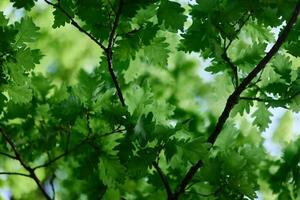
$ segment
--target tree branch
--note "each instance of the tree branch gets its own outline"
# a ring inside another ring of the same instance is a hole
[[[112,49],[113,45],[114,45],[113,42],[114,38],[116,34],[117,27],[118,27],[124,4],[123,0],[120,0],[119,5],[119,7],[116,14],[115,19],[113,23],[112,30],[109,36],[108,45],[107,49]]]
[[[281,33],[279,37],[276,42],[270,50],[264,57],[250,73],[246,77],[241,83],[233,92],[228,98],[224,109],[218,120],[218,121],[212,134],[208,137],[208,142],[214,144],[224,125],[228,118],[230,113],[233,108],[238,102],[240,94],[244,91],[254,78],[258,75],[260,71],[264,69],[266,65],[271,59],[278,51],[286,39],[294,24],[297,20],[300,10],[300,0],[298,0],[297,4],[292,14],[292,15],[284,29]],[[186,175],[178,187],[175,194],[175,199],[177,200],[182,193],[184,193],[185,189],[188,184],[192,179],[198,170],[204,163],[200,160],[191,167],[188,171]]]
[[[239,96],[247,87],[260,71],[265,68],[266,65],[271,59],[278,51],[281,46],[286,39],[293,26],[297,19],[297,17],[300,11],[300,0],[299,0],[296,6],[290,19],[282,32],[276,42],[270,50],[265,56],[257,65],[246,77],[241,83],[228,98],[227,101],[226,105],[220,117],[219,118],[217,123],[213,132],[210,136],[208,140],[209,142],[213,144],[221,131],[225,123],[229,116],[229,115],[235,104],[237,104]]]
[[[47,193],[45,189],[43,187],[40,181],[36,175],[33,169],[28,165],[25,162],[21,156],[21,155],[18,151],[15,145],[8,135],[6,135],[6,134],[2,128],[0,128],[0,131],[2,135],[6,141],[11,147],[15,154],[16,160],[18,160],[21,165],[29,172],[29,174],[28,176],[34,180],[37,185],[39,189],[47,200],[51,200],[51,198]]]
[[[158,163],[154,161],[152,164],[158,173],[162,181],[164,186],[167,193],[167,194],[169,200],[173,199],[173,196],[172,191],[168,182],[167,178],[164,174],[160,167],[159,167]]]
[[[123,106],[125,106],[125,103],[123,95],[116,76],[114,71],[113,68],[113,51],[112,51],[114,44],[114,40],[116,33],[117,28],[119,24],[120,18],[122,13],[123,5],[124,4],[123,0],[120,0],[119,7],[114,20],[111,32],[109,36],[108,42],[108,46],[106,50],[106,55],[107,59],[108,69],[112,78],[114,84],[117,91],[117,94],[122,105]]]
[[[0,175],[15,175],[22,176],[26,177],[31,178],[31,176],[27,174],[20,173],[16,172],[0,172]]]

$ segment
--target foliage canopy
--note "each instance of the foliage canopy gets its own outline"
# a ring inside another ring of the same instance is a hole
[[[0,33],[0,179],[1,187],[8,190],[13,199],[144,199],[166,199],[170,200],[187,199],[255,199],[259,194],[265,199],[299,199],[300,153],[300,140],[291,133],[292,112],[300,112],[300,42],[299,38],[300,22],[297,18],[300,11],[300,0],[198,0],[192,2],[169,0],[8,0],[0,2]],[[273,156],[265,150],[263,132],[269,128],[274,107],[287,110],[271,140],[282,148],[281,156]],[[213,75],[211,80],[204,80],[202,68]],[[21,20],[14,20],[15,15],[21,15]]]

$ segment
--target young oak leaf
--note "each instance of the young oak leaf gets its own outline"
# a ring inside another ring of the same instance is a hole
[[[12,102],[19,104],[24,104],[30,102],[32,98],[32,90],[28,88],[28,87],[24,85],[22,86],[15,85],[11,85],[6,88],[6,89],[10,98],[11,98]]]
[[[211,144],[204,142],[206,141],[202,138],[200,137],[193,140],[187,142],[179,141],[177,145],[177,149],[178,151],[182,151],[182,153],[190,162],[194,163],[198,161],[200,159],[204,159],[208,157],[209,153],[209,149],[211,146]]]
[[[27,70],[30,70],[35,68],[35,65],[40,63],[40,60],[42,57],[41,51],[38,49],[32,50],[28,48],[22,48],[17,52],[16,56],[17,62]]]
[[[144,50],[145,60],[150,63],[156,65],[164,67],[167,65],[168,55],[170,51],[169,50],[167,47],[170,46],[165,41],[166,38],[162,37],[158,37],[154,39],[150,45],[145,47]]]
[[[0,26],[6,26],[7,25],[9,20],[6,18],[3,12],[0,12]]]
[[[24,8],[26,10],[30,10],[34,5],[34,0],[11,0],[13,3],[13,7],[20,9],[18,8]]]
[[[165,0],[163,1],[162,1],[157,12],[157,15],[158,21],[160,24],[164,23],[165,27],[175,32],[177,32],[177,30],[183,30],[184,26],[184,22],[186,21],[187,17],[183,14],[184,10],[180,5],[179,3],[171,1]]]
[[[99,166],[100,174],[99,174],[101,179],[105,185],[112,187],[122,180],[125,174],[125,170],[126,170],[124,166],[120,164],[120,161],[116,158],[106,156],[102,155],[100,159]]]
[[[292,64],[291,60],[287,57],[283,55],[276,55],[278,56],[274,57],[272,64],[272,68],[273,67],[275,72],[280,75],[282,79],[288,82],[292,81],[291,80],[291,75],[292,69],[291,71],[292,65]]]
[[[16,25],[16,26],[19,31],[17,35],[16,36],[16,41],[15,45],[18,46],[24,46],[24,43],[28,43],[36,41],[39,35],[39,30],[40,28],[35,25],[31,18],[27,17],[26,17],[22,19],[21,22]]]
[[[250,116],[254,117],[254,119],[253,124],[257,125],[260,131],[264,131],[267,127],[268,128],[270,121],[271,123],[270,117],[274,115],[269,111],[264,103],[258,103],[257,108],[257,110]]]
[[[61,26],[64,26],[65,24],[70,22],[70,21],[69,17],[64,14],[60,9],[56,8],[53,12],[54,18],[54,22],[52,26],[53,28],[57,28]],[[73,6],[73,4],[71,0],[61,0],[60,2],[60,6],[67,12],[69,16],[74,17],[74,15],[71,9]]]

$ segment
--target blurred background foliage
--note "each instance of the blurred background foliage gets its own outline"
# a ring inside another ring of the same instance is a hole
[[[166,143],[170,155],[161,155],[160,162],[162,169],[168,171],[172,178],[171,185],[175,186],[182,176],[188,162],[198,161],[198,143],[189,143],[185,145],[183,141],[202,136],[211,131],[233,88],[232,79],[227,73],[219,73],[212,76],[206,71],[213,72],[218,68],[210,58],[203,58],[197,53],[186,53],[176,50],[180,39],[179,34],[161,31],[159,35],[166,38],[165,45],[168,54],[166,67],[157,67],[166,63],[156,63],[145,61],[144,50],[139,50],[129,64],[116,66],[129,112],[142,127],[144,122],[150,124],[149,116],[154,118],[156,123],[160,125],[166,124],[182,126],[180,130],[175,129],[169,130],[175,132],[176,144]],[[185,194],[187,199],[200,199],[198,194],[204,194],[201,199],[214,199],[209,197],[210,192],[214,191],[213,186],[207,184],[206,179],[210,178],[209,182],[219,184],[229,190],[239,190],[253,197],[253,187],[258,197],[264,199],[299,199],[299,176],[300,142],[298,138],[299,116],[282,109],[273,109],[269,114],[273,123],[262,133],[252,124],[254,108],[249,106],[249,112],[241,117],[242,112],[237,109],[232,113],[232,117],[216,144],[215,158],[207,158],[207,164],[195,178],[196,182],[191,191]],[[52,10],[42,1],[38,1],[30,12],[14,8],[8,0],[1,0],[0,8],[13,24],[25,15],[29,15],[40,29],[40,37],[28,45],[33,49],[40,49],[42,58],[33,71],[37,74],[43,74],[53,86],[51,101],[56,102],[67,99],[69,86],[76,87],[75,93],[79,94],[87,90],[76,86],[77,82],[82,83],[86,80],[86,87],[94,87],[93,83],[107,84],[90,74],[100,74],[104,80],[109,79],[102,69],[103,52],[96,44],[69,24],[55,29],[52,28],[53,20]],[[45,181],[47,192],[52,193],[49,183],[51,171],[55,170],[56,199],[97,199],[104,194],[104,199],[120,199],[121,194],[127,199],[156,199],[165,195],[158,176],[151,172],[146,178],[139,172],[138,167],[145,167],[140,160],[132,163],[133,170],[129,172],[140,178],[133,180],[127,177],[120,187],[106,189],[105,185],[113,184],[122,170],[118,160],[111,159],[116,153],[117,141],[124,138],[115,135],[97,142],[105,153],[100,162],[117,170],[107,175],[105,169],[96,173],[92,171],[98,168],[97,156],[86,156],[85,154],[94,155],[98,153],[85,146],[80,149],[83,154],[75,155],[49,169],[37,169],[38,176]],[[35,183],[29,178],[18,176],[0,176],[2,198],[6,200],[9,195],[14,199],[41,199]],[[229,53],[234,61],[242,66],[241,72],[247,73],[258,59],[256,55],[245,61],[244,57],[252,52],[239,52],[246,46],[245,41],[239,40],[232,45],[237,48],[231,48]],[[57,102],[57,114],[66,117],[65,121],[76,121],[76,126],[71,128],[77,134],[73,143],[80,140],[86,131],[83,120],[77,116],[76,101],[69,105],[74,110],[63,114],[59,110],[63,109]],[[51,130],[42,127],[45,120],[54,121],[55,116],[49,116],[49,105],[45,103],[38,106],[35,112],[40,130],[48,136],[43,139],[51,143]],[[115,112],[124,112],[121,107],[103,108],[103,102],[113,102],[110,88],[97,97],[94,106],[109,117],[114,117]],[[32,151],[26,158],[36,165],[47,158],[45,154],[36,160],[38,150],[47,150],[55,146],[55,140],[47,147],[37,147],[37,149],[25,147],[24,152]],[[91,127],[94,132],[112,129],[108,122],[97,114],[91,121]],[[0,169],[25,173],[18,162],[1,157]],[[249,34],[257,35],[254,28],[249,25],[241,34],[242,38]],[[254,184],[257,178],[259,186],[247,186],[248,182],[243,183],[238,181],[245,180],[240,176],[245,176]],[[300,59],[290,55],[293,68],[297,69],[300,63]],[[30,130],[33,144],[41,141],[34,130]],[[274,43],[274,32],[263,30],[269,41]],[[22,124],[22,117],[13,118],[9,123]],[[141,135],[138,140],[143,146],[145,137],[152,137]],[[13,105],[19,117],[22,109]],[[244,188],[234,188],[235,181]],[[94,174],[101,176],[102,180],[95,179]],[[229,180],[227,174],[238,177]],[[186,10],[190,9],[187,4],[182,3]],[[187,20],[186,26],[191,25],[191,20]],[[183,156],[188,157],[188,161],[182,160]],[[79,99],[84,103],[90,99]],[[244,174],[244,169],[252,175]],[[17,131],[25,133],[25,129]],[[226,181],[231,181],[228,187]]]

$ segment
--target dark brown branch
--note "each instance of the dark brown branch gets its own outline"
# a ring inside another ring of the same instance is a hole
[[[0,172],[0,175],[15,175],[22,176],[26,177],[31,178],[31,176],[27,174],[20,173],[16,172]]]
[[[169,200],[173,199],[172,189],[171,191],[171,189],[168,181],[167,178],[159,166],[157,162],[154,161],[152,164],[153,166],[156,170],[160,177],[162,181],[164,186],[167,193],[168,198]]]
[[[2,135],[5,140],[10,146],[12,149],[14,153],[16,158],[19,162],[24,168],[25,169],[29,172],[29,177],[30,177],[34,180],[37,185],[39,189],[47,200],[51,200],[50,196],[49,196],[36,175],[34,171],[30,166],[26,164],[21,155],[17,149],[15,145],[8,135],[5,133],[3,129],[0,129],[0,131]]]
[[[270,50],[258,64],[246,77],[241,83],[228,98],[224,109],[218,120],[218,121],[212,134],[208,137],[208,142],[214,144],[224,125],[228,118],[230,113],[233,108],[237,103],[240,95],[247,87],[251,82],[259,73],[259,72],[263,70],[267,64],[271,59],[278,51],[286,39],[294,24],[297,20],[300,10],[300,0],[298,0],[297,4],[294,10],[290,19],[282,32],[276,42]],[[189,169],[186,175],[178,187],[176,191],[176,195],[174,199],[178,199],[181,194],[184,193],[186,187],[198,170],[203,164],[201,160],[200,160]]]
[[[118,27],[124,4],[123,0],[120,0],[119,5],[119,7],[116,14],[115,19],[113,23],[112,29],[110,34],[109,36],[108,45],[107,49],[112,49],[114,44],[113,43],[114,38],[116,34],[117,27]]]
[[[119,85],[117,77],[115,74],[114,70],[113,69],[113,63],[112,50],[108,50],[106,53],[107,59],[108,68],[110,75],[111,76],[115,87],[117,92],[117,94],[122,105],[123,106],[125,107],[125,102],[122,91]]]
[[[202,167],[203,163],[202,160],[199,160],[196,164],[191,167],[183,179],[180,184],[177,188],[174,195],[174,200],[180,199],[179,198],[179,196],[185,192],[185,189],[186,187],[192,179],[198,170],[198,169]]]
[[[120,87],[118,81],[117,77],[113,69],[113,52],[114,40],[116,35],[116,31],[119,24],[120,18],[122,13],[123,5],[123,0],[120,0],[119,7],[114,20],[111,32],[109,36],[108,42],[108,46],[106,50],[106,54],[107,60],[108,68],[110,75],[111,76],[115,87],[117,91],[117,94],[122,105],[123,106],[125,106],[125,103],[123,95]]]
[[[258,64],[246,77],[241,83],[228,98],[227,101],[226,105],[221,115],[218,120],[217,124],[214,131],[210,136],[208,140],[209,142],[213,144],[221,131],[225,123],[229,116],[229,115],[235,104],[237,104],[239,96],[247,87],[251,82],[257,75],[266,65],[271,59],[278,51],[287,37],[297,19],[300,9],[300,0],[299,0],[295,9],[293,12],[292,16],[282,32],[276,42],[270,50],[265,56]]]

